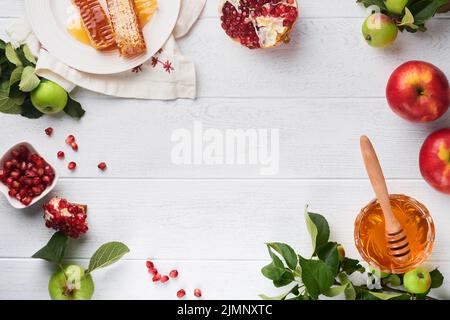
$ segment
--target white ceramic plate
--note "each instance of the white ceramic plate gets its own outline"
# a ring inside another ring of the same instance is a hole
[[[35,34],[46,49],[59,60],[73,68],[84,72],[96,74],[113,74],[129,70],[145,62],[153,56],[164,44],[167,40],[172,32],[179,14],[181,0],[158,0],[158,10],[150,22],[144,28],[143,32],[147,45],[148,49],[147,53],[130,59],[127,59],[120,56],[118,51],[102,52],[80,42],[72,37],[67,30],[68,23],[76,14],[80,15],[78,9],[73,5],[71,0],[26,0],[26,8],[28,19]],[[105,5],[105,1],[101,0],[102,4]]]

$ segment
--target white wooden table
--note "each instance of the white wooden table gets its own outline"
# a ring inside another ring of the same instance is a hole
[[[217,16],[217,1],[209,0],[200,19],[190,34],[179,43],[182,51],[195,60],[198,76],[198,100],[169,102],[114,99],[77,89],[76,95],[88,112],[79,123],[67,117],[45,117],[34,121],[15,116],[0,115],[0,148],[1,152],[20,140],[29,140],[58,167],[62,178],[54,194],[89,205],[89,234],[71,245],[68,255],[72,260],[87,264],[87,259],[100,244],[113,240],[124,241],[132,251],[120,263],[95,274],[97,299],[173,299],[177,290],[183,287],[191,298],[193,288],[201,287],[205,299],[254,299],[261,293],[277,293],[259,270],[269,261],[264,242],[276,241],[287,242],[304,254],[310,254],[310,241],[304,224],[303,209],[306,202],[330,221],[333,239],[343,244],[350,256],[359,257],[353,244],[353,222],[360,208],[373,197],[359,156],[358,139],[362,133],[370,135],[378,149],[392,193],[405,193],[425,203],[430,210],[436,223],[437,239],[429,264],[440,267],[447,279],[443,289],[436,292],[439,298],[450,298],[450,232],[450,198],[435,192],[421,179],[418,166],[418,152],[422,142],[431,131],[449,125],[450,113],[436,123],[424,125],[406,123],[388,109],[384,96],[385,83],[393,69],[406,60],[421,59],[434,63],[450,76],[450,16],[441,16],[429,23],[429,32],[422,34],[401,34],[395,45],[387,50],[374,50],[363,42],[360,31],[365,12],[351,0],[301,0],[301,18],[289,45],[270,51],[250,51],[232,43],[220,28]],[[175,166],[170,159],[172,130],[179,128],[191,128],[196,119],[209,128],[278,128],[280,132],[280,170],[278,175],[263,177],[255,166]],[[0,203],[0,299],[48,299],[47,281],[53,269],[48,263],[28,258],[48,240],[53,232],[45,228],[40,206],[22,212],[14,211],[2,197]],[[71,173],[56,158],[56,152],[64,146],[64,137],[72,132],[78,138],[80,150],[73,159],[80,165],[75,173]],[[24,15],[24,0],[0,0],[0,35],[4,37],[4,28],[16,18]],[[146,258],[154,260],[161,270],[179,269],[180,278],[163,286],[153,284],[145,268]],[[110,168],[101,174],[95,165],[105,160]],[[49,125],[56,130],[50,139],[42,132]]]

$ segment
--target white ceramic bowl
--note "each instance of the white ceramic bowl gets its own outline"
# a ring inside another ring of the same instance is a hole
[[[24,209],[32,206],[46,196],[50,192],[53,190],[57,183],[59,177],[54,167],[43,157],[47,164],[52,168],[55,173],[55,177],[51,185],[47,187],[41,195],[37,197],[33,198],[32,202],[27,206],[24,205],[19,201],[15,198],[10,197],[8,194],[9,188],[4,184],[0,181],[0,192],[3,193],[11,205],[13,207],[17,209]],[[41,155],[37,151],[32,145],[27,142],[21,142],[11,147],[0,159],[0,168],[4,168],[3,167],[4,162],[10,159],[11,155],[10,156],[11,151],[21,146],[25,146],[29,149],[31,153],[35,153]]]

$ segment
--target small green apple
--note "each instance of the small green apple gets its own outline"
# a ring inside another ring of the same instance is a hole
[[[59,112],[63,110],[67,104],[68,100],[68,95],[66,91],[59,85],[51,81],[47,80],[42,80],[38,87],[31,93],[31,101],[34,107],[43,113],[48,114],[54,114]]]
[[[377,48],[382,48],[386,47],[390,45],[394,42],[396,38],[398,33],[398,29],[395,23],[391,18],[386,15],[380,13],[376,13],[369,16],[365,21],[362,28],[362,32],[365,40],[370,45]]]
[[[409,292],[415,294],[421,294],[426,293],[430,289],[432,280],[429,272],[423,268],[420,267],[408,272],[404,275],[403,282],[405,289]]]
[[[390,12],[396,14],[401,15],[408,2],[408,0],[386,0],[384,1],[387,8]]]
[[[86,275],[84,270],[81,266],[75,265],[69,265],[62,270],[58,270],[51,276],[48,287],[50,296],[53,300],[89,300],[92,298],[94,291],[94,283],[90,274]]]
[[[337,247],[337,249],[339,257],[339,261],[342,263],[344,260],[346,256],[345,250],[343,246],[339,244]]]

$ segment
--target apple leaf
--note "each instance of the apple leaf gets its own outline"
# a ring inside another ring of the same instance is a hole
[[[441,286],[442,286],[444,278],[441,272],[437,269],[431,271],[430,274],[432,280],[431,287],[432,289],[438,288]]]
[[[88,270],[86,272],[87,274],[91,273],[95,270],[108,266],[116,262],[121,259],[123,255],[124,255],[130,251],[128,247],[124,244],[120,242],[110,242],[101,246],[94,254],[91,258],[89,264]]]
[[[21,66],[19,66],[14,69],[10,76],[9,85],[11,86],[16,83],[20,81],[21,79],[24,68]]]
[[[315,256],[317,248],[327,243],[329,239],[329,227],[328,223],[324,217],[319,214],[308,212],[308,205],[305,208],[305,217],[307,228],[310,234],[312,242],[313,254]]]
[[[269,251],[272,249],[279,253],[283,258],[286,262],[287,266],[292,270],[296,270],[298,263],[298,257],[294,250],[288,245],[283,243],[268,243],[267,245],[269,249]]]
[[[6,44],[1,38],[0,41],[0,49],[3,50],[5,49],[6,45]]]
[[[15,100],[10,98],[9,95],[9,88],[0,88],[0,112],[8,114],[16,114],[20,113],[20,105],[17,104]]]
[[[22,46],[22,51],[26,60],[27,60],[34,65],[38,62],[36,60],[35,58],[31,52],[28,46],[26,44]]]
[[[17,66],[23,66],[23,64],[16,52],[11,43],[7,43],[5,49],[5,54],[8,61]]]
[[[40,83],[41,80],[39,78],[35,73],[35,68],[31,66],[28,66],[23,69],[23,71],[20,82],[19,86],[20,90],[24,92],[30,92],[34,90]]]
[[[302,270],[302,279],[305,286],[310,296],[314,299],[318,299],[319,295],[327,292],[334,282],[334,276],[328,265],[324,262],[320,260],[308,260],[300,257],[300,263]]]
[[[71,98],[69,94],[68,102],[65,108],[64,107],[64,112],[70,116],[78,119],[84,116],[85,112],[86,111],[82,108],[81,104],[72,98]]]
[[[59,263],[64,259],[65,254],[68,243],[68,237],[64,235],[64,234],[60,232],[56,232],[45,246],[33,255],[32,258],[37,258],[46,260],[50,262]]]
[[[414,17],[411,12],[406,6],[405,8],[405,13],[400,24],[397,25],[399,26],[403,26],[408,27],[413,29],[417,29],[419,28],[418,26],[414,24],[415,20]]]

